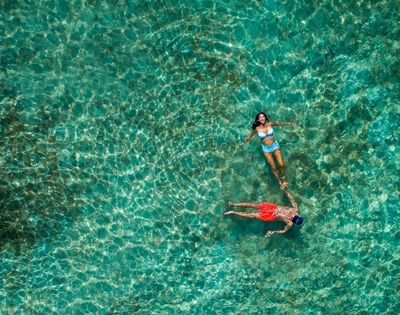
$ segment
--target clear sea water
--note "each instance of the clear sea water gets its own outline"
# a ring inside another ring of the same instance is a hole
[[[400,1],[275,0],[253,1],[128,1],[5,0],[1,1],[0,40],[0,145],[0,308],[2,314],[398,314],[400,310],[399,197],[400,155],[399,142],[400,104]],[[265,239],[266,230],[281,228],[281,224],[223,216],[227,201],[269,201],[288,205],[262,155],[258,139],[242,147],[235,146],[248,134],[255,115],[263,109],[273,121],[296,121],[296,126],[277,127],[275,131],[284,157],[289,185],[306,220],[302,227]]]

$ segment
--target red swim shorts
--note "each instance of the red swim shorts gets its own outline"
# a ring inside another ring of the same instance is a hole
[[[272,203],[260,203],[258,207],[259,213],[259,219],[263,221],[275,221],[276,219],[274,213],[277,207],[278,206]]]

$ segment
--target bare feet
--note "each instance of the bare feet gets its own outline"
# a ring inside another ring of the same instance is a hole
[[[228,211],[223,214],[226,215],[232,214],[235,212],[233,211]]]
[[[288,191],[288,187],[285,187],[283,191],[285,193],[289,192]]]
[[[283,180],[279,183],[280,185],[281,190],[284,191],[287,189],[288,189],[288,184],[285,178],[283,178]]]
[[[232,207],[233,205],[233,203],[229,201],[228,204],[229,207]]]

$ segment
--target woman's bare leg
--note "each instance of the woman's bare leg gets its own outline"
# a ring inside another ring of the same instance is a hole
[[[228,202],[228,205],[233,207],[237,207],[250,208],[258,209],[259,203],[236,203]]]
[[[228,215],[233,214],[244,217],[253,218],[259,219],[259,214],[257,213],[252,213],[240,212],[232,211],[228,211],[223,214]]]
[[[287,186],[287,184],[285,170],[283,159],[280,149],[278,149],[274,151],[275,156],[279,165],[282,175],[283,180],[283,184],[286,188]]]
[[[264,155],[267,160],[276,179],[281,187],[282,187],[282,183],[279,177],[279,175],[275,165],[275,162],[273,158],[272,153],[264,152]]]

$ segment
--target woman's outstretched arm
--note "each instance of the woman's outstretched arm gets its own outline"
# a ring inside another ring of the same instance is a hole
[[[271,122],[271,126],[281,126],[292,125],[295,123],[291,122]]]
[[[256,132],[256,130],[253,130],[245,139],[243,142],[243,144],[247,143],[254,135]]]

